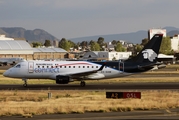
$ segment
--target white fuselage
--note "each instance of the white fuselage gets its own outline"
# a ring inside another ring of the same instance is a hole
[[[36,79],[51,79],[55,80],[57,75],[71,76],[71,75],[83,73],[85,72],[98,70],[102,65],[91,62],[85,61],[24,61],[17,64],[17,65],[11,68],[4,73],[4,76],[8,77],[17,78]],[[112,78],[122,76],[130,75],[132,73],[125,73],[114,68],[110,68],[113,66],[105,66],[102,70],[95,73],[92,73],[87,75],[83,75],[83,78],[88,79],[99,79]]]

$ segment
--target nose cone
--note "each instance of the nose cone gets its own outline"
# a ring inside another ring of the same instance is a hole
[[[3,74],[3,76],[8,77],[9,73],[8,69],[7,72],[6,70]]]

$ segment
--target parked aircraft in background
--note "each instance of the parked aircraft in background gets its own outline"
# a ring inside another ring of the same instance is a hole
[[[152,69],[157,66],[159,66],[162,64],[157,62],[157,58],[159,51],[163,35],[161,34],[155,34],[153,38],[149,41],[139,53],[137,56],[131,59],[124,61],[92,61],[24,61],[19,63],[13,67],[9,69],[3,74],[5,77],[18,78],[22,78],[23,81],[24,79],[24,86],[27,86],[27,79],[49,79],[56,80],[57,85],[58,84],[67,84],[72,81],[77,80],[81,81],[81,86],[85,86],[85,84],[84,80],[92,79],[96,80],[100,79],[104,79],[120,77],[138,73],[147,71]]]
[[[18,57],[16,58],[0,58],[0,66],[13,65],[17,64],[18,62],[23,61],[23,58]]]

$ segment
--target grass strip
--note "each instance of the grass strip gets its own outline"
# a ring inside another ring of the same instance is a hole
[[[152,90],[148,91],[141,91],[142,95],[142,99],[106,99],[105,96],[105,91],[86,91],[72,90],[74,91],[69,90],[55,91],[50,90],[32,91],[6,90],[8,91],[0,91],[0,116],[18,115],[25,116],[27,115],[32,117],[33,115],[52,114],[61,114],[74,113],[97,112],[113,112],[118,111],[118,112],[138,110],[147,110],[160,109],[179,108],[179,91],[175,91],[163,90],[156,91]],[[47,95],[50,91],[52,94],[52,98],[48,99]]]

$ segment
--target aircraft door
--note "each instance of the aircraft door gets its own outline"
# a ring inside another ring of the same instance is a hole
[[[33,62],[29,62],[28,65],[28,71],[29,73],[33,73],[34,71],[34,63]]]
[[[119,69],[120,71],[124,71],[124,63],[123,62],[119,62]]]

